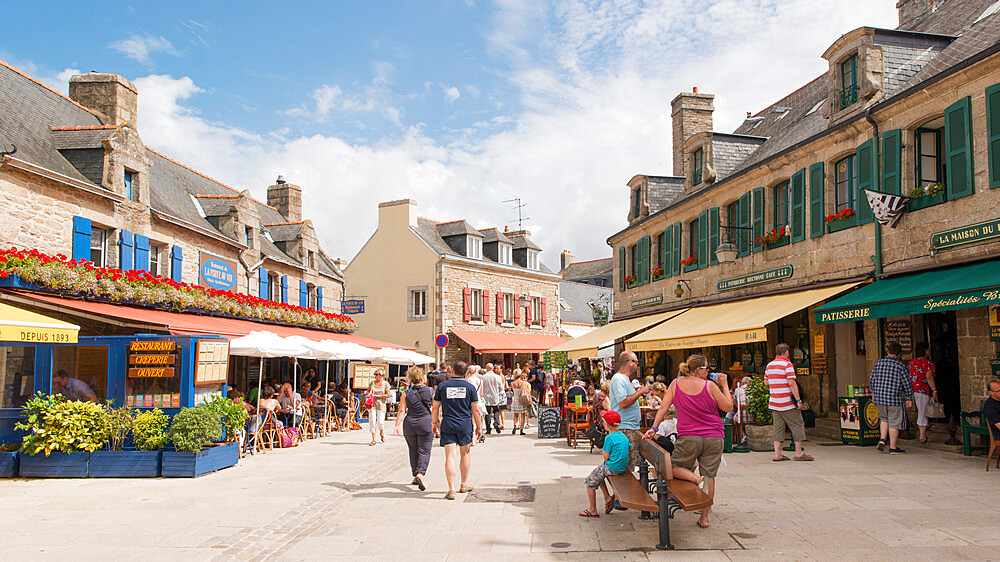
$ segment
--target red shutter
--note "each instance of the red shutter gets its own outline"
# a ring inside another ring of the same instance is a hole
[[[467,287],[463,289],[463,317],[465,322],[469,322],[471,319],[471,289]]]
[[[514,325],[518,324],[520,320],[520,306],[519,301],[520,295],[513,295],[514,305]]]
[[[529,297],[529,306],[525,310],[525,325],[529,327],[532,323],[533,305],[533,298]]]
[[[488,291],[484,290],[482,292],[482,319],[484,323],[488,324],[490,315],[489,314],[489,295]]]
[[[502,324],[504,319],[503,300],[503,292],[496,292],[496,321],[497,325]]]
[[[542,297],[540,303],[541,320],[541,324],[544,328],[547,324],[546,300],[546,298]]]

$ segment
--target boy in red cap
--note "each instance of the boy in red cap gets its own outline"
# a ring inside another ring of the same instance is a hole
[[[618,429],[621,419],[619,414],[611,409],[601,413],[602,419],[608,433],[604,440],[603,453],[604,462],[593,470],[585,480],[589,502],[589,508],[578,515],[585,517],[598,517],[596,502],[596,492],[598,488],[602,491],[605,502],[605,513],[611,513],[614,505],[614,498],[610,494],[604,481],[608,476],[621,474],[628,468],[629,448],[629,442],[627,436]]]

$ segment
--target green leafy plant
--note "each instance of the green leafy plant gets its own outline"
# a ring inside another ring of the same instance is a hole
[[[23,440],[23,452],[31,455],[41,453],[47,456],[52,452],[92,452],[102,447],[108,439],[105,406],[89,402],[75,401],[67,401],[61,395],[49,396],[39,393],[23,407],[26,421],[17,423],[15,428],[28,431]]]
[[[218,413],[225,431],[225,439],[233,442],[236,438],[236,431],[244,428],[249,415],[246,409],[239,403],[227,397],[216,395],[212,395],[208,400],[204,406]]]
[[[143,451],[155,451],[164,447],[167,443],[167,429],[170,423],[170,418],[158,408],[147,410],[137,414],[132,421],[132,431],[136,449]]]
[[[937,195],[939,193],[945,190],[945,184],[942,182],[935,182],[922,186],[914,187],[907,191],[906,196],[915,199]]]
[[[769,388],[764,380],[760,378],[753,377],[747,387],[748,412],[752,417],[753,425],[769,425],[773,423],[771,411],[768,406],[770,398]]]
[[[185,408],[173,417],[169,431],[169,438],[177,451],[197,453],[203,448],[205,444],[220,439],[223,435],[223,429],[219,413],[207,406],[204,405],[192,408]]]
[[[107,442],[107,449],[110,451],[121,451],[129,433],[132,429],[132,425],[136,414],[136,409],[127,407],[113,408],[109,403],[105,411],[105,418],[106,432],[108,437]]]
[[[11,442],[7,442],[0,445],[0,452],[16,452],[20,451],[22,447],[22,443]]]

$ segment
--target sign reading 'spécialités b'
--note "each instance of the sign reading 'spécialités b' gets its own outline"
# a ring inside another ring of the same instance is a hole
[[[792,265],[787,265],[781,267],[761,272],[728,279],[721,280],[717,284],[717,291],[731,290],[753,285],[789,278],[793,276],[794,270]]]
[[[931,234],[931,242],[932,248],[936,250],[990,239],[1000,237],[1000,219],[996,219],[962,227]]]

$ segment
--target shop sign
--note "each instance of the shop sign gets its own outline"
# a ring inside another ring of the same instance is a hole
[[[903,355],[909,355],[912,351],[912,335],[911,322],[904,320],[894,320],[884,322],[884,340],[886,345],[895,342],[901,346]]]
[[[568,351],[554,352],[550,352],[543,353],[543,368],[547,370],[564,368],[568,362]]]
[[[792,277],[794,272],[793,266],[787,265],[781,267],[761,272],[733,278],[721,280],[717,284],[717,291],[731,290],[764,283],[775,281]]]
[[[989,305],[988,310],[990,337],[991,341],[1000,341],[1000,305]]]
[[[596,306],[592,307],[593,313],[594,326],[603,326],[608,324],[609,319],[609,315],[608,308],[604,306]],[[662,295],[661,300],[662,302]]]
[[[199,271],[200,284],[217,290],[226,291],[230,291],[236,289],[236,272],[237,266],[234,261],[216,256],[203,251],[199,253],[200,262]]]
[[[992,375],[995,378],[1000,377],[1000,360],[994,359],[990,360]]]
[[[987,221],[967,226],[931,234],[931,243],[932,249],[937,250],[948,248],[960,245],[992,239],[1000,236],[1000,219]]]
[[[128,361],[129,367],[127,373],[128,378],[172,378],[175,373],[174,365],[176,361],[177,343],[172,341],[132,341],[128,347]]]
[[[229,346],[228,340],[199,340],[196,354],[197,360],[194,385],[225,383],[228,379],[228,368]]]
[[[341,301],[341,314],[360,314],[364,313],[364,299],[353,299],[351,300],[345,300]]]
[[[823,333],[818,333],[814,336],[813,351],[814,355],[821,355],[825,354],[825,337]]]
[[[639,308],[658,304],[662,303],[663,299],[663,295],[661,294],[643,298],[631,301],[632,308]]]
[[[971,291],[944,296],[938,296],[927,298],[921,298],[898,302],[887,302],[875,303],[841,310],[816,312],[816,320],[820,323],[828,323],[844,321],[894,316],[900,316],[991,305],[1000,303],[1000,289],[992,289]]]

